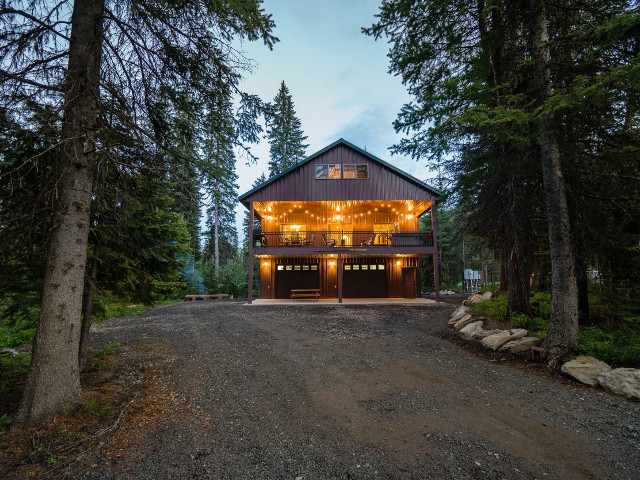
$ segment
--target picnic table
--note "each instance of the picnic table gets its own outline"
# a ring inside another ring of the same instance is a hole
[[[291,289],[291,293],[290,297],[293,299],[300,298],[312,298],[317,301],[320,297],[321,293],[320,289]]]

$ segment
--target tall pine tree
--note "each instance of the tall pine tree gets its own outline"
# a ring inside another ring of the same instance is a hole
[[[305,152],[308,145],[303,142],[308,138],[303,133],[300,120],[296,115],[292,98],[283,80],[280,88],[272,103],[267,105],[266,112],[267,137],[270,144],[270,159],[268,165],[270,177],[277,175],[305,158]]]

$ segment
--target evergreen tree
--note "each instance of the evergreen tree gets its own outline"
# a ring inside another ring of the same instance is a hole
[[[270,157],[268,165],[270,178],[277,175],[304,159],[308,144],[303,144],[307,137],[303,135],[300,121],[296,115],[293,101],[288,89],[283,81],[279,90],[272,103],[267,105],[266,114],[267,137],[270,145]]]
[[[460,1],[387,0],[382,3],[378,22],[364,32],[377,38],[386,34],[391,40],[391,72],[401,75],[415,101],[403,107],[395,124],[396,129],[412,135],[395,146],[394,151],[411,154],[416,159],[429,158],[434,165],[444,163],[457,178],[456,190],[461,205],[478,214],[469,216],[474,230],[501,250],[510,303],[517,311],[528,311],[528,287],[535,247],[548,252],[551,259],[553,304],[546,346],[553,352],[565,352],[577,341],[578,289],[575,282],[583,268],[576,268],[585,252],[602,244],[594,238],[589,248],[583,216],[577,211],[590,203],[579,184],[603,179],[592,172],[606,171],[609,151],[615,159],[624,148],[629,159],[638,157],[638,39],[631,32],[640,25],[640,17],[633,1],[586,2],[570,5],[552,0],[528,2],[482,1],[472,4]],[[631,175],[633,162],[614,161],[614,166]],[[611,203],[602,212],[610,218],[620,211]],[[591,172],[579,168],[586,156],[591,162]],[[629,216],[625,226],[637,225],[637,217]],[[582,171],[575,181],[566,171]],[[612,192],[615,181],[602,183]],[[619,196],[627,199],[635,187]]]
[[[237,87],[240,70],[246,66],[229,46],[233,38],[262,39],[270,48],[276,40],[270,33],[274,22],[261,10],[259,1],[199,2],[157,4],[147,1],[114,3],[110,0],[75,1],[72,8],[64,1],[52,6],[44,2],[16,2],[14,8],[0,9],[0,79],[0,93],[8,118],[20,119],[27,102],[53,105],[51,123],[59,122],[58,112],[62,112],[59,142],[54,151],[54,182],[56,195],[52,197],[52,219],[40,314],[33,357],[22,400],[14,425],[31,425],[45,420],[81,398],[78,358],[83,290],[88,247],[91,205],[98,172],[105,161],[117,161],[122,138],[134,138],[140,148],[148,147],[151,140],[170,150],[153,132],[155,95],[161,85],[175,91],[189,91],[192,99],[207,93],[218,69],[225,72],[225,80]]]

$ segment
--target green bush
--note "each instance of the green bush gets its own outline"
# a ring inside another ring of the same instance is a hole
[[[505,321],[507,313],[507,295],[499,295],[483,302],[469,305],[469,310],[472,315],[482,316],[499,320]]]
[[[0,357],[0,391],[7,389],[15,383],[18,378],[26,374],[29,370],[31,359],[31,355],[25,354],[20,354],[16,357],[7,356],[5,357]]]
[[[623,367],[640,368],[640,330],[637,325],[630,325],[627,323],[611,331],[607,331],[602,328],[595,326],[581,328],[578,343],[575,348],[576,353],[595,357],[615,367]]]
[[[529,333],[542,338],[546,338],[546,334],[548,329],[548,322],[542,318],[538,317],[528,317],[527,315],[519,314],[515,314],[511,316],[511,322],[513,327],[526,329]]]

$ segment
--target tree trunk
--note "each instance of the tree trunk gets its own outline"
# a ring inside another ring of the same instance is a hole
[[[552,297],[551,314],[548,335],[543,345],[554,354],[550,357],[553,362],[558,356],[568,352],[578,340],[578,311],[574,253],[571,239],[569,210],[566,195],[559,149],[553,128],[554,121],[552,113],[542,113],[538,121],[538,128],[540,140],[540,155],[543,184],[546,196],[552,276]],[[552,94],[551,81],[549,39],[547,29],[545,0],[531,0],[534,40],[533,45],[534,51],[533,55],[538,93],[538,104],[540,108]]]
[[[95,258],[91,266],[91,271],[85,283],[85,288],[82,311],[82,321],[81,334],[79,344],[79,366],[80,372],[84,371],[86,364],[86,358],[89,345],[89,335],[92,322],[94,298],[95,296],[95,282],[97,278],[98,262]]]
[[[220,195],[219,190],[219,183],[217,178],[215,182],[214,203],[214,264],[215,270],[216,282],[218,281],[219,263],[219,199]]]
[[[74,4],[69,52],[69,59],[61,140],[62,146],[58,160],[56,193],[52,231],[50,236],[40,315],[34,346],[32,361],[20,406],[13,423],[18,427],[42,423],[72,404],[80,403],[82,396],[79,377],[78,358],[83,290],[89,228],[89,216],[92,187],[93,153],[96,149],[95,138],[98,128],[99,86],[103,22],[104,0],[77,0]]]

